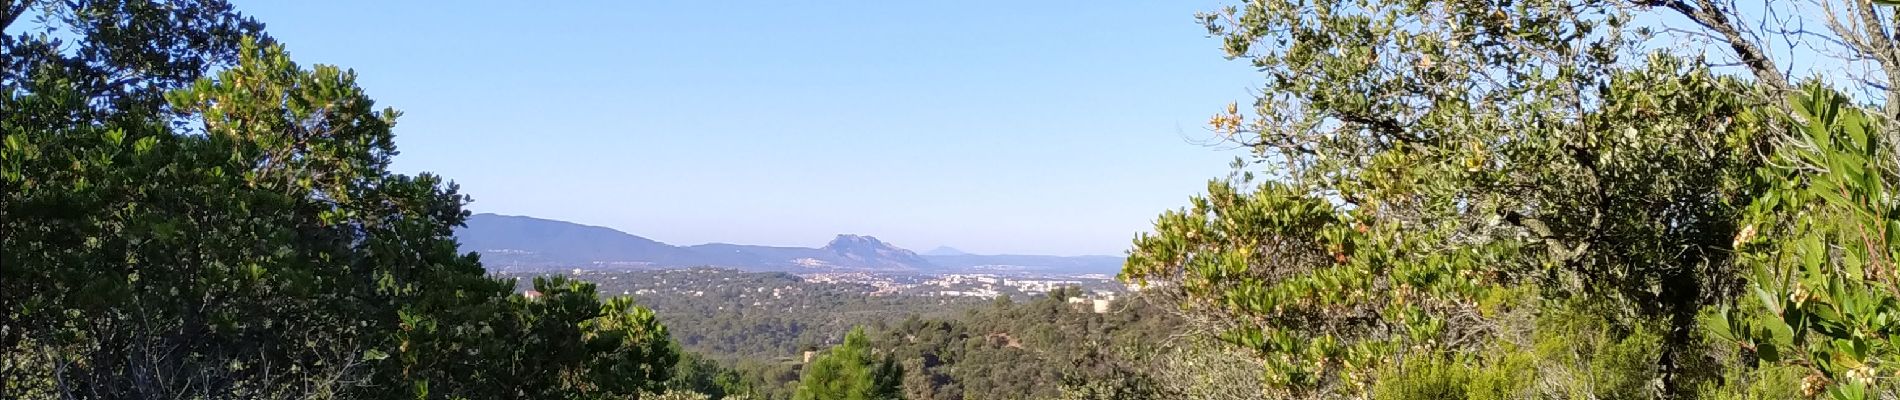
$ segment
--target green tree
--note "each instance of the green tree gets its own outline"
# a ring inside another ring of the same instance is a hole
[[[6,187],[0,213],[1,299],[5,300],[5,358],[0,360],[1,394],[9,398],[165,398],[406,397],[515,398],[530,394],[559,398],[627,397],[659,388],[676,361],[666,332],[648,311],[620,298],[601,302],[591,285],[545,282],[551,298],[537,302],[510,294],[514,283],[488,278],[475,255],[458,253],[452,230],[468,216],[455,186],[434,175],[409,176],[392,173],[394,109],[377,109],[349,71],[330,66],[301,67],[261,32],[262,26],[217,1],[124,1],[8,2],[0,11],[8,28],[31,9],[45,29],[6,30],[0,102],[0,176]]]
[[[127,113],[166,112],[165,92],[193,83],[210,70],[235,65],[246,36],[263,43],[272,43],[261,22],[240,13],[224,0],[64,0],[17,0],[0,5],[0,28],[9,33],[0,37],[0,86],[10,91],[50,93],[59,90],[80,103],[62,104],[67,120],[41,119],[45,126],[107,123]]]
[[[698,353],[685,352],[676,348],[674,351],[681,354],[673,376],[666,384],[667,388],[672,391],[700,393],[716,399],[753,394],[755,392],[738,372]]]
[[[1185,210],[1163,214],[1152,233],[1138,238],[1122,278],[1157,285],[1202,324],[1263,359],[1275,395],[1325,397],[1363,395],[1378,377],[1405,359],[1531,348],[1540,339],[1512,333],[1539,320],[1537,314],[1577,306],[1601,312],[1607,347],[1623,348],[1649,342],[1644,324],[1657,320],[1653,368],[1626,368],[1634,378],[1654,374],[1662,387],[1652,396],[1677,397],[1717,378],[1696,317],[1705,309],[1732,303],[1747,285],[1733,240],[1746,224],[1745,209],[1774,184],[1756,173],[1792,135],[1783,120],[1804,120],[1782,94],[1795,90],[1763,37],[1815,17],[1825,29],[1792,34],[1835,38],[1847,60],[1874,73],[1837,75],[1835,83],[1861,88],[1891,113],[1900,99],[1888,91],[1900,77],[1900,50],[1884,32],[1895,31],[1893,12],[1862,1],[1841,1],[1781,26],[1719,1],[1268,1],[1200,15],[1210,33],[1222,39],[1229,57],[1245,59],[1263,73],[1265,83],[1249,109],[1232,105],[1209,122],[1216,133],[1253,151],[1233,179],[1215,182]],[[1658,34],[1713,38],[1721,47],[1707,59],[1650,52]],[[1655,32],[1643,23],[1661,18],[1687,18],[1690,28]],[[1768,2],[1768,8],[1788,12],[1792,2]],[[1868,135],[1892,137],[1891,127],[1879,126]],[[1746,74],[1724,73],[1732,64]]]
[[[592,283],[557,277],[535,277],[533,286],[541,295],[537,300],[513,295],[493,313],[465,319],[453,314],[437,317],[404,315],[403,329],[396,334],[399,344],[390,352],[393,363],[379,370],[389,385],[422,383],[432,395],[447,398],[533,397],[538,398],[637,398],[641,393],[660,392],[672,376],[679,354],[665,327],[659,324],[651,311],[633,305],[631,298],[619,297],[602,300]]]
[[[903,399],[901,390],[903,371],[889,355],[876,355],[864,330],[860,327],[853,330],[844,337],[844,341],[807,365],[803,371],[795,398],[800,400],[833,399],[857,400]]]
[[[1842,95],[1813,84],[1793,101],[1802,121],[1790,129],[1801,134],[1790,144],[1782,147],[1758,177],[1771,187],[1748,207],[1746,226],[1733,240],[1750,270],[1750,294],[1733,306],[1705,313],[1706,326],[1718,339],[1771,365],[1802,367],[1807,373],[1801,389],[1808,397],[1823,393],[1838,399],[1884,398],[1900,392],[1900,384],[1893,379],[1900,369],[1900,263],[1900,198],[1894,190],[1900,186],[1900,166],[1881,142],[1895,140],[1884,125],[1892,123],[1853,105]]]

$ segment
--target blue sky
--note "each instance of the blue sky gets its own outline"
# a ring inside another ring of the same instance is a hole
[[[600,225],[679,245],[712,242],[817,246],[839,233],[869,234],[920,252],[942,244],[977,253],[1117,254],[1163,210],[1180,207],[1210,179],[1226,175],[1235,150],[1209,147],[1205,119],[1228,102],[1246,99],[1257,77],[1244,63],[1225,60],[1191,14],[1218,6],[1211,2],[1035,2],[1011,1],[904,2],[562,1],[529,7],[519,2],[249,2],[237,7],[265,22],[298,61],[352,67],[371,96],[406,113],[398,125],[398,171],[440,173],[460,183],[474,211],[543,217]]]

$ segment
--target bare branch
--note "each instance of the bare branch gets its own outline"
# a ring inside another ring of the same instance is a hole
[[[25,11],[32,6],[35,2],[34,0],[21,0],[17,3],[0,9],[0,31],[6,30],[23,15]]]
[[[1722,9],[1712,0],[1698,0],[1698,6],[1691,6],[1683,0],[1653,0],[1644,4],[1653,7],[1662,7],[1677,12],[1700,25],[1721,35],[1740,59],[1764,84],[1777,91],[1785,91],[1792,90],[1791,85],[1757,43],[1747,40],[1741,31],[1729,19],[1726,11]]]
[[[1868,46],[1867,50],[1882,66],[1886,72],[1890,83],[1900,85],[1900,47],[1896,47],[1896,42],[1887,32],[1870,0],[1859,0],[1852,6],[1856,11],[1862,25],[1863,42]],[[1888,116],[1900,115],[1900,91],[1888,90],[1885,111]]]

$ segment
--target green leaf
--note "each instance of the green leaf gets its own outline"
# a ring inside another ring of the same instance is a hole
[[[1793,344],[1794,334],[1793,328],[1786,323],[1778,319],[1764,319],[1762,323],[1768,338],[1779,344]]]
[[[1779,297],[1772,294],[1761,286],[1757,285],[1752,287],[1753,291],[1764,306],[1768,308],[1770,313],[1778,315],[1782,313],[1780,306],[1780,301]]]
[[[1728,310],[1724,309],[1719,311],[1711,313],[1703,325],[1708,329],[1710,333],[1725,341],[1739,341],[1739,337],[1733,333],[1732,327],[1732,323],[1727,314]]]
[[[1824,265],[1826,254],[1825,246],[1821,241],[1820,235],[1809,235],[1798,240],[1800,247],[1799,251],[1802,258],[1803,265],[1811,271],[1820,271]]]
[[[17,152],[23,151],[26,145],[25,142],[25,135],[21,134],[7,134],[4,140],[6,149],[10,151]]]
[[[135,154],[139,154],[141,155],[149,153],[156,146],[157,136],[147,136],[134,142],[134,148]]]
[[[1851,250],[1842,252],[1842,267],[1849,277],[1861,277],[1865,276],[1864,271],[1864,259],[1860,251],[1855,251]]]

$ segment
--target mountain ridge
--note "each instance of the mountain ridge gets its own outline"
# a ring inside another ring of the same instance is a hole
[[[484,213],[472,215],[463,227],[455,229],[461,251],[479,253],[490,270],[515,271],[577,267],[608,268],[658,268],[712,266],[757,271],[844,271],[924,273],[933,272],[1013,272],[1112,273],[1120,268],[1121,256],[976,255],[942,247],[924,255],[888,243],[869,235],[839,234],[821,247],[766,246],[725,243],[710,243],[682,246],[669,244],[606,227],[535,217]]]

